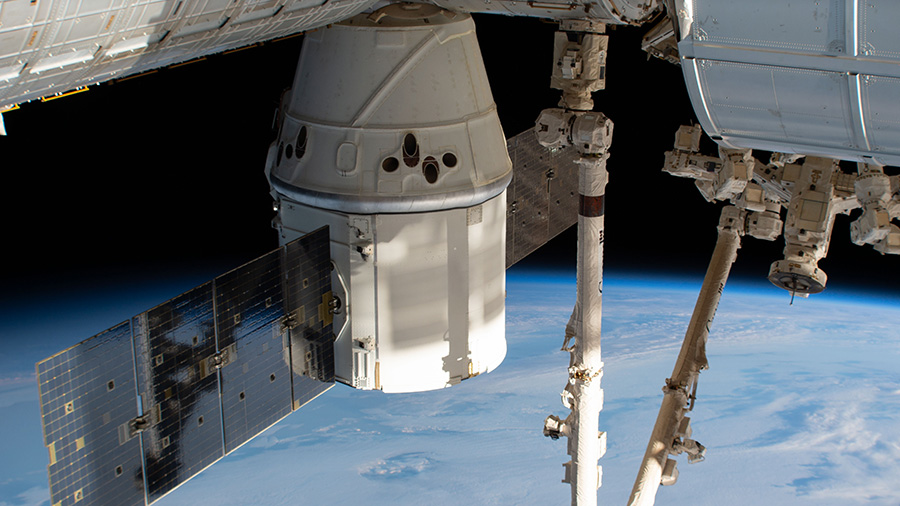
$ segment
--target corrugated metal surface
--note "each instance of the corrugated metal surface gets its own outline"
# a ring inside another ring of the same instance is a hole
[[[0,1],[0,108],[111,79],[119,78],[191,59],[317,28],[355,15],[372,5],[374,0],[22,0]]]

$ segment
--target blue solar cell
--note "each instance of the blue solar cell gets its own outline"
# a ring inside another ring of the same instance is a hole
[[[138,414],[131,327],[127,321],[36,364],[45,444],[48,448],[50,462],[48,468],[52,504],[112,504],[131,505],[144,504],[144,483],[139,439],[130,436],[128,425]]]
[[[138,382],[143,411],[149,418],[149,427],[141,433],[147,474],[148,502],[156,500],[224,455],[218,373],[215,369],[205,370],[202,365],[216,354],[215,319],[213,304],[214,283],[208,282],[134,318],[136,356],[138,364]],[[205,420],[202,425],[196,421],[201,417]]]
[[[282,329],[285,312],[283,289],[282,250],[277,250],[216,279],[216,296],[219,348],[223,349],[231,347],[235,350],[236,360],[221,368],[223,407],[226,451],[230,452],[291,412],[291,384],[287,333]]]

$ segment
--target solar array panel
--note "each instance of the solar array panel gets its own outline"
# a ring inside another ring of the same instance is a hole
[[[307,272],[319,272],[323,261],[328,262],[331,248],[327,240],[288,243],[284,248],[285,262],[289,270],[284,279],[284,292],[288,302],[288,307],[295,308],[287,317],[287,324],[291,327],[290,338],[290,348],[292,368],[292,395],[293,409],[298,409],[322,393],[321,382],[334,383],[334,354],[332,322],[333,318],[329,305],[332,299],[330,271],[327,275],[307,276]]]
[[[281,262],[282,251],[278,250],[220,277],[216,295],[216,314],[220,322],[218,330],[220,347],[228,347],[240,342],[237,358],[240,367],[229,365],[221,368],[222,409],[224,413],[225,449],[230,452],[291,412],[291,385],[289,347],[286,332],[282,331],[285,308]]]
[[[576,223],[578,214],[578,168],[573,159],[578,154],[570,147],[551,150],[539,144],[533,130],[527,130],[507,140],[507,147],[513,168],[513,178],[507,190],[507,240],[506,267],[510,267]]]
[[[144,497],[141,447],[139,439],[128,437],[127,426],[137,412],[132,335],[129,323],[124,322],[37,364],[37,369],[45,444],[49,453],[48,470],[52,505],[87,504],[142,504]]]
[[[144,451],[148,502],[154,501],[223,456],[218,377],[214,371],[203,371],[202,362],[216,355],[216,321],[212,300],[215,282],[208,282],[134,318],[138,386],[142,401],[142,414],[147,414],[149,425],[141,434]]]
[[[52,506],[83,504],[139,505],[152,503],[333,385],[334,379],[329,230],[322,228],[36,364],[45,441],[50,457],[49,474]]]

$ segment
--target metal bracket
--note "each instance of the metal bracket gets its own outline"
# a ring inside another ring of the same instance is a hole
[[[160,421],[160,414],[159,405],[155,405],[153,410],[136,417],[122,424],[118,427],[119,445],[123,444],[145,431]]]
[[[199,365],[201,379],[213,374],[213,373],[218,370],[237,360],[236,343],[234,343],[202,360]]]
[[[281,331],[283,332],[286,330],[291,330],[301,323],[297,315],[297,311],[295,310],[283,317],[281,321]]]
[[[131,420],[129,423],[129,427],[131,431],[131,436],[137,435],[150,427],[150,423],[148,419],[148,414],[144,414]]]
[[[585,383],[590,383],[594,379],[602,375],[602,367],[595,371],[588,369],[581,369],[573,366],[569,368],[570,383],[574,383],[574,381],[582,381]]]

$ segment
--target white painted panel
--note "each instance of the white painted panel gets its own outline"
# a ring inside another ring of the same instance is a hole
[[[55,56],[51,56],[40,60],[30,67],[30,72],[34,74],[53,69],[60,68],[88,61],[93,59],[93,51],[89,49],[83,49],[76,51],[67,51],[61,54]]]
[[[900,2],[888,0],[875,1],[869,0],[861,0],[859,11],[859,28],[861,43],[860,51],[863,55],[894,60],[900,60],[900,36],[898,36],[898,23],[900,23]]]
[[[800,52],[821,53],[842,51],[845,45],[845,0],[795,1],[753,1],[725,2],[718,0],[695,0],[693,4],[694,18],[691,33],[695,40],[711,43],[770,49],[788,49]]]
[[[505,321],[505,303],[506,291],[505,287],[506,223],[506,192],[480,205],[481,223],[468,225],[469,245],[469,283],[470,289],[468,305],[469,329],[469,346],[473,375],[492,371],[497,368],[506,356]]]
[[[32,23],[38,10],[37,4],[31,4],[29,0],[5,0],[0,3],[0,33],[17,28],[30,26]]]
[[[112,10],[114,5],[119,2],[114,2],[110,0],[80,0],[80,4],[78,10],[78,17],[93,14],[106,12]]]
[[[17,56],[18,54],[27,43],[32,35],[33,31],[30,27],[25,27],[19,29],[0,32],[0,59]]]
[[[84,41],[96,38],[104,29],[108,21],[109,14],[94,14],[87,16],[81,17],[65,21],[61,23],[60,34],[67,34],[64,39],[67,44]]]
[[[795,139],[800,142],[850,147],[854,145],[847,89],[846,76],[834,73],[725,62],[702,61],[699,66],[702,83],[713,122],[718,126],[721,135],[733,134],[761,138],[778,137]]]
[[[129,25],[137,28],[141,28],[160,24],[165,20],[172,5],[170,1],[155,1],[135,8],[134,20]]]
[[[873,150],[877,152],[891,152],[900,155],[900,78],[870,77],[863,79],[863,113],[866,120],[866,129],[873,146]]]
[[[449,355],[452,340],[467,339],[465,335],[451,335],[448,302],[450,296],[467,297],[459,293],[450,294],[448,227],[465,225],[465,209],[412,215],[378,215],[376,229],[377,244],[378,350],[381,384],[385,392],[433,390],[447,386],[451,375],[444,368],[444,358]],[[464,245],[453,245],[464,249],[456,254],[463,254],[468,248]]]
[[[505,243],[506,202],[504,193],[474,208],[414,214],[377,216],[377,292],[378,356],[382,389],[386,392],[420,391],[448,387],[474,375],[491,371],[501,363],[506,354],[505,325]]]
[[[880,163],[895,165],[900,159],[900,129],[895,121],[900,114],[900,64],[900,39],[895,28],[900,15],[900,3],[891,0],[788,2],[777,0],[699,0],[687,3],[691,25],[679,46],[687,87],[697,116],[706,131],[726,147],[774,150],[854,160],[876,159]],[[842,38],[844,45],[834,43]]]
[[[194,0],[190,2],[186,1],[182,9],[188,9],[185,11],[191,15],[219,13],[228,7],[232,2],[232,0]]]
[[[53,2],[53,3],[58,9],[58,13],[55,19],[70,19],[78,16],[78,9],[80,4],[80,0],[64,0]]]

